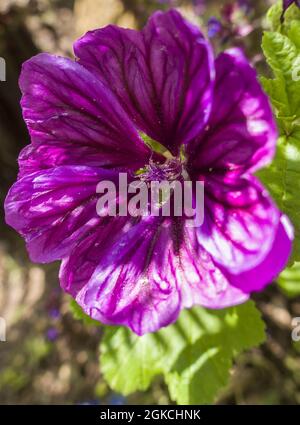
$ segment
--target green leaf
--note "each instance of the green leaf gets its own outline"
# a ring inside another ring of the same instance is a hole
[[[87,315],[86,315],[82,309],[77,303],[74,299],[71,299],[69,305],[70,310],[74,318],[74,319],[82,321],[85,325],[90,325],[99,326],[102,324],[101,323],[95,320],[94,320]]]
[[[147,390],[156,375],[163,375],[168,386],[171,398],[179,403],[212,403],[219,392],[227,383],[230,369],[234,357],[243,350],[259,344],[264,340],[264,324],[252,300],[243,305],[218,311],[209,310],[199,307],[183,311],[175,324],[163,329],[156,333],[139,337],[125,328],[106,329],[105,335],[101,344],[101,370],[106,380],[112,389],[125,395],[130,394],[138,390]]]
[[[289,297],[295,297],[300,295],[300,262],[296,262],[292,266],[285,269],[281,274],[278,279],[278,283],[284,293]]]
[[[255,308],[254,303],[250,302],[241,306],[220,311],[213,313],[219,318],[221,325],[217,333],[209,333],[205,335],[190,347],[187,347],[180,355],[176,363],[173,367],[174,371],[169,372],[166,379],[170,390],[171,398],[181,404],[208,404],[213,402],[221,389],[225,387],[229,379],[229,375],[233,360],[241,351],[258,345],[264,341],[264,323],[261,319],[260,314]]]
[[[280,24],[281,5],[275,5],[268,14],[269,23],[274,31],[265,33],[263,38],[262,47],[268,63],[273,71],[274,79],[261,78],[262,83],[272,102],[277,118],[280,135],[278,142],[276,157],[271,165],[257,174],[271,193],[281,210],[289,216],[295,228],[295,241],[291,265],[296,261],[300,261],[300,201],[299,197],[300,183],[300,13],[298,9],[293,7],[289,8],[285,16],[284,25]]]
[[[294,44],[297,48],[299,53],[300,47],[300,24],[299,26],[300,20],[300,10],[298,9],[296,10],[299,12],[299,16],[298,20],[293,20],[289,22],[285,32],[287,36]]]
[[[288,37],[277,32],[266,32],[263,37],[262,47],[268,63],[273,71],[275,78],[270,80],[262,79],[265,88],[269,95],[276,110],[279,123],[281,128],[285,129],[286,135],[291,131],[293,122],[300,116],[300,82],[295,80],[294,76],[300,64],[300,53],[296,45]]]
[[[289,137],[283,136],[278,141],[277,151],[275,159],[270,166],[260,171],[258,175],[270,192],[280,209],[286,213],[293,223],[295,231],[295,237],[293,253],[291,263],[300,259],[300,199],[299,195],[300,191],[300,127],[295,129],[293,133]]]

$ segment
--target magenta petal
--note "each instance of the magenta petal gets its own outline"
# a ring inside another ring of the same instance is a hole
[[[273,281],[286,266],[292,250],[293,234],[293,229],[287,217],[282,215],[273,245],[269,253],[261,263],[252,269],[237,275],[230,274],[225,272],[232,285],[246,293],[250,293],[256,291],[261,291],[265,286]]]
[[[68,253],[83,234],[93,229],[101,220],[96,213],[96,204],[97,200],[96,189],[97,184],[103,180],[117,181],[119,175],[115,172],[90,167],[78,166],[63,166],[50,170],[36,172],[23,177],[16,182],[9,191],[5,203],[6,222],[14,228],[25,238],[31,259],[38,262],[48,262],[63,258]]]
[[[206,124],[210,112],[211,98],[214,74],[213,54],[210,47],[197,27],[185,21],[177,11],[173,10],[166,13],[158,12],[153,14],[145,28],[140,32],[109,26],[103,29],[93,31],[88,33],[75,43],[74,50],[81,64],[89,68],[112,88],[125,109],[140,129],[159,142],[176,154],[180,143],[186,143],[199,134]]]
[[[34,148],[28,148],[24,151],[20,162],[21,174],[43,168],[61,165],[82,165],[85,157],[85,165],[112,166],[117,167],[125,164],[129,168],[136,168],[137,163],[144,164],[149,155],[149,150],[142,141],[132,123],[114,95],[97,77],[79,64],[69,59],[44,54],[40,54],[24,63],[20,80],[20,85],[23,95],[21,103],[23,111],[23,115],[29,130]]]
[[[242,288],[234,287],[219,266],[215,264],[213,258],[198,242],[197,228],[191,227],[183,228],[183,234],[177,258],[177,263],[175,269],[176,281],[180,291],[181,299],[181,308],[190,308],[197,304],[207,308],[224,308],[243,303],[249,298],[249,294],[245,293]]]
[[[249,64],[242,52],[238,49],[231,49],[219,55],[216,61],[216,80],[212,112],[206,130],[197,142],[193,158],[192,167],[199,170],[206,169],[235,171],[241,174],[247,171],[254,171],[264,166],[272,160],[275,151],[277,132],[270,104],[257,79],[255,71]]]
[[[149,332],[153,332],[173,322],[178,316],[180,309],[180,297],[175,278],[175,270],[173,246],[168,226],[161,224],[161,219],[156,217],[148,217],[138,221],[131,219],[126,223],[119,218],[114,224],[98,231],[87,239],[82,241],[74,250],[70,257],[63,261],[60,275],[62,288],[74,296],[85,312],[93,318],[107,324],[120,324],[128,326],[139,335]]]
[[[266,190],[262,187],[256,178],[250,177],[237,179],[229,177],[211,175],[205,183],[205,215],[203,225],[197,229],[198,241],[220,266],[224,266],[227,270],[233,273],[240,273],[257,266],[271,249],[275,238],[280,217],[280,213],[272,201]]]
[[[221,267],[213,261],[212,257],[200,248],[198,248],[198,253],[199,274],[203,273],[203,285],[196,284],[197,280],[192,285],[192,262],[189,260],[185,269],[189,278],[186,285],[182,287],[182,302],[185,307],[190,307],[195,304],[199,304],[205,307],[213,309],[219,309],[239,304],[245,302],[249,297],[252,292],[262,290],[266,285],[271,283],[286,265],[292,248],[293,230],[291,225],[286,217],[282,215],[273,244],[270,250],[267,254],[257,266],[247,271],[237,274],[231,274],[226,267]],[[189,240],[193,241],[193,229],[189,229],[190,236]],[[193,246],[196,247],[197,243],[194,238]],[[195,251],[197,254],[197,247]]]
[[[248,299],[249,295],[244,293],[242,289],[232,286],[220,268],[214,264],[212,257],[199,245],[195,228],[185,229],[179,221],[149,217],[136,222],[117,219],[80,242],[69,257],[63,261],[60,274],[61,284],[64,290],[72,295],[89,316],[106,324],[116,324],[128,326],[139,335],[154,331],[175,321],[181,309],[199,305],[212,308],[219,308],[242,303]]]
[[[73,143],[70,141],[65,143],[61,140],[55,141],[53,140],[49,142],[43,142],[39,145],[33,144],[32,143],[23,148],[18,157],[19,169],[19,178],[38,171],[45,171],[62,166],[86,166],[103,168],[107,169],[111,168],[126,172],[136,170],[144,166],[145,160],[139,155],[134,155],[131,153],[117,152],[112,149],[106,149],[103,147],[91,146],[83,144]]]

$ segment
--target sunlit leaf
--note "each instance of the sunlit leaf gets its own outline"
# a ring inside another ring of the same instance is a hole
[[[218,311],[207,310],[199,307],[183,311],[178,321],[173,325],[163,329],[156,333],[138,337],[126,328],[111,328],[106,330],[104,338],[101,344],[101,370],[106,380],[112,389],[125,395],[130,394],[138,390],[146,390],[150,385],[154,377],[158,375],[163,375],[169,388],[171,398],[179,403],[211,403],[227,382],[234,357],[243,350],[258,345],[264,341],[264,324],[254,303],[250,301],[243,305]]]

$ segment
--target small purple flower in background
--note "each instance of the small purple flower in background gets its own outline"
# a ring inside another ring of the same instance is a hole
[[[204,13],[206,6],[206,0],[192,0],[193,8],[196,15],[202,15]]]
[[[214,59],[211,47],[197,27],[184,20],[177,11],[155,12],[141,32],[112,26],[89,32],[75,43],[74,50],[78,61],[46,54],[37,55],[24,64],[20,81],[23,114],[31,136],[31,144],[20,153],[18,179],[8,194],[5,205],[6,221],[24,237],[32,260],[45,263],[61,259],[60,279],[62,288],[74,297],[88,315],[104,323],[128,326],[139,335],[157,330],[175,321],[182,309],[200,305],[210,308],[222,308],[245,302],[252,292],[262,290],[284,268],[291,250],[292,230],[287,218],[282,215],[253,173],[271,161],[275,150],[277,133],[269,102],[257,80],[255,73],[240,49],[229,49]],[[96,212],[96,186],[102,179],[118,183],[119,172],[127,172],[130,180],[138,180],[137,169],[157,166],[157,173],[163,173],[169,160],[161,154],[152,152],[142,139],[142,132],[162,145],[172,156],[172,165],[177,162],[176,175],[167,174],[166,179],[183,179],[187,174],[192,181],[205,181],[205,218],[202,227],[188,227],[183,217],[99,217]],[[182,163],[182,151],[186,159]]]
[[[223,27],[220,21],[220,20],[215,17],[212,17],[208,20],[207,25],[207,34],[209,38],[214,38],[214,37],[222,32]]]
[[[58,337],[58,333],[57,329],[52,327],[48,329],[46,335],[47,335],[47,339],[52,342],[56,340]]]
[[[224,44],[233,39],[238,38],[244,37],[250,34],[254,29],[252,25],[250,25],[247,16],[251,13],[252,9],[250,3],[245,1],[241,1],[236,3],[229,3],[225,4],[221,10],[221,14],[220,19],[213,17],[209,19],[207,24],[208,28],[208,38],[217,38],[221,40],[222,44]]]
[[[238,7],[244,11],[245,13],[249,13],[252,9],[253,8],[252,1],[250,0],[238,0],[237,3]]]
[[[51,308],[49,311],[49,315],[52,319],[56,319],[59,318],[60,314],[60,313],[59,309],[55,308]]]

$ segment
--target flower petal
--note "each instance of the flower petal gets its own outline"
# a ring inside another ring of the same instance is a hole
[[[213,308],[220,308],[241,303],[248,299],[249,295],[244,293],[242,289],[232,286],[220,268],[214,264],[212,257],[199,245],[195,229],[185,229],[179,219],[163,219],[156,217],[148,217],[136,222],[130,221],[126,223],[120,219],[82,240],[67,259],[63,261],[60,274],[61,284],[64,290],[72,295],[89,316],[106,324],[115,324],[128,326],[139,335],[149,332],[154,332],[176,320],[181,309],[197,304]]]
[[[23,111],[23,115],[28,127],[34,148],[28,148],[23,152],[21,160],[21,172],[27,172],[27,166],[32,171],[53,166],[73,164],[78,165],[82,164],[80,157],[86,158],[85,165],[112,166],[117,167],[127,163],[129,168],[136,168],[137,162],[143,165],[149,156],[150,152],[141,139],[129,118],[110,89],[85,68],[72,60],[46,54],[40,54],[24,63],[20,80],[20,85],[23,95],[21,103]]]
[[[50,170],[36,172],[23,177],[16,182],[9,191],[5,203],[6,222],[15,229],[25,238],[31,259],[37,262],[50,262],[62,258],[69,253],[73,246],[80,239],[81,235],[85,233],[101,222],[101,218],[97,215],[96,206],[97,201],[96,188],[98,183],[103,180],[115,181],[117,185],[118,173],[113,171],[81,166],[63,166]]]
[[[291,249],[291,226],[282,218],[271,250],[256,268],[238,275],[233,275],[216,263],[211,255],[198,242],[197,228],[187,226],[178,219],[165,219],[150,217],[133,220],[119,217],[113,222],[110,218],[105,225],[82,240],[74,249],[70,256],[63,261],[60,273],[61,284],[64,290],[72,295],[89,316],[106,324],[115,324],[128,326],[139,335],[150,332],[154,332],[176,320],[181,309],[199,305],[207,308],[216,309],[237,305],[247,301],[251,292],[271,282],[274,276],[284,267]]]
[[[168,228],[161,223],[161,218],[150,216],[140,220],[128,219],[127,224],[120,218],[111,226],[99,230],[88,238],[83,240],[74,250],[70,257],[63,261],[60,275],[62,288],[72,295],[88,315],[106,324],[120,324],[128,326],[139,335],[149,332],[153,332],[175,321],[180,311],[180,297],[175,278],[172,260],[173,252],[173,247]]]
[[[199,243],[196,227],[185,227],[183,241],[180,248],[180,262],[176,269],[176,277],[181,295],[181,308],[190,308],[195,305],[200,305],[207,308],[216,309],[225,308],[243,303],[249,299],[249,294],[244,292],[243,288],[232,285],[230,280],[220,266],[215,263],[213,258]]]
[[[255,72],[239,49],[231,49],[219,55],[216,61],[216,80],[212,112],[206,130],[197,141],[192,156],[192,163],[191,168],[198,169],[231,170],[239,174],[249,171],[254,171],[264,166],[272,160],[275,150],[277,135],[276,127],[268,99],[257,80]]]
[[[250,293],[256,291],[261,291],[265,286],[273,281],[286,266],[292,250],[292,244],[294,236],[292,226],[286,216],[282,216],[280,221],[275,239],[272,248],[264,260],[259,265],[252,269],[237,275],[225,273],[231,284],[243,290],[244,293]]]
[[[261,263],[273,245],[280,218],[280,214],[267,192],[254,177],[233,178],[228,175],[224,176],[211,175],[205,182],[205,208],[203,225],[197,229],[198,241],[212,256],[214,261],[229,271],[236,274],[251,269]]]
[[[177,11],[172,10],[166,13],[157,12],[152,15],[143,31],[139,32],[111,26],[102,29],[89,32],[75,43],[74,50],[79,62],[90,69],[113,89],[125,109],[137,125],[139,129],[169,149],[175,156],[178,152],[178,148],[181,143],[186,143],[199,134],[206,124],[210,111],[214,74],[213,54],[210,47],[197,27],[185,21]]]
[[[292,249],[293,231],[292,227],[286,216],[282,216],[280,221],[272,247],[265,257],[256,267],[244,272],[235,275],[228,272],[226,268],[215,263],[211,255],[198,244],[197,228],[188,227],[185,231],[185,242],[182,246],[180,252],[181,268],[177,268],[179,275],[177,279],[181,294],[181,307],[189,308],[194,305],[198,304],[207,308],[218,309],[229,307],[245,302],[249,297],[252,292],[261,290],[275,278],[285,267]],[[184,274],[183,279],[179,276]]]

